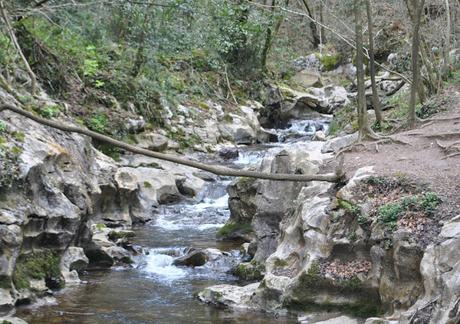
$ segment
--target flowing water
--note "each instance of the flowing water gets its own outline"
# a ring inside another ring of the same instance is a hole
[[[113,268],[108,270],[90,271],[81,276],[83,283],[75,287],[66,288],[51,297],[43,299],[40,303],[19,309],[17,315],[32,323],[167,323],[296,323],[295,318],[289,317],[276,318],[272,315],[253,312],[237,312],[216,308],[199,302],[196,297],[196,293],[209,286],[222,283],[241,284],[238,279],[230,274],[229,270],[240,262],[239,246],[232,243],[219,242],[215,239],[217,230],[226,222],[229,216],[227,188],[230,179],[222,179],[208,185],[201,202],[185,201],[176,204],[161,206],[153,222],[136,228],[136,237],[133,242],[142,246],[146,251],[145,255],[136,257],[133,268]],[[328,127],[323,122],[296,121],[287,129],[277,131],[282,142],[271,148],[263,146],[241,150],[238,157],[231,163],[236,167],[257,166],[266,154],[274,154],[290,143],[301,140],[307,140],[318,129]],[[175,257],[183,255],[188,247],[218,249],[224,253],[203,266],[194,268],[178,267],[172,264]]]

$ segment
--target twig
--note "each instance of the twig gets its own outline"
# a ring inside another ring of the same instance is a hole
[[[231,95],[236,105],[240,105],[239,104],[235,97],[230,84],[228,77],[227,69],[227,65],[225,65],[224,72],[226,80],[227,85]]]

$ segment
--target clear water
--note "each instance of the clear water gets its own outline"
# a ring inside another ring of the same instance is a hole
[[[298,323],[294,317],[286,317],[276,318],[272,315],[254,312],[239,312],[221,309],[199,302],[195,296],[198,292],[209,286],[222,283],[239,284],[238,279],[230,274],[229,270],[240,262],[239,245],[216,241],[215,236],[218,229],[225,223],[229,216],[227,189],[230,180],[221,180],[215,183],[210,184],[200,202],[186,202],[160,207],[155,219],[152,223],[135,228],[136,236],[134,243],[141,245],[148,253],[137,258],[134,266],[130,268],[119,268],[89,272],[81,276],[83,283],[77,286],[63,289],[52,297],[32,306],[19,308],[17,315],[32,324],[73,323],[166,323],[251,323],[255,324],[288,323]],[[174,257],[182,255],[188,247],[201,248],[214,248],[224,251],[224,255],[210,261],[204,266],[195,268],[177,267],[172,264]],[[241,150],[237,159],[232,162],[237,167],[258,166],[266,154],[274,154],[288,144],[280,144],[271,149],[263,146],[256,149]],[[308,121],[295,121],[289,129],[280,131],[280,136],[302,138],[314,131],[308,128]]]

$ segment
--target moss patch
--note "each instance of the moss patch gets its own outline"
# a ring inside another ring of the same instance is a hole
[[[113,241],[115,241],[119,239],[127,238],[131,238],[135,236],[134,232],[128,231],[111,231],[108,235],[109,239]]]
[[[243,224],[231,223],[226,223],[222,228],[221,227],[217,233],[217,237],[220,238],[228,237],[232,234],[236,232],[238,232],[242,234],[246,234],[252,232],[252,228],[251,224]]]
[[[11,278],[8,276],[0,276],[0,288],[5,289],[10,289],[12,287],[11,282]]]
[[[234,270],[233,273],[237,276],[244,280],[251,281],[256,281],[261,280],[264,276],[265,270],[265,266],[253,260],[249,263],[242,263],[237,266]]]
[[[44,250],[42,251],[19,255],[17,261],[13,277],[13,281],[17,289],[29,288],[31,279],[39,280],[43,279],[57,281],[63,283],[59,276],[61,276],[59,267],[60,259],[59,255],[55,252],[50,250]]]

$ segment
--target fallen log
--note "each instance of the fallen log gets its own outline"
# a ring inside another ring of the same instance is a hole
[[[66,132],[76,133],[88,136],[95,140],[109,144],[123,149],[130,152],[147,156],[187,166],[209,172],[221,176],[244,177],[280,181],[288,181],[303,182],[314,181],[337,182],[344,177],[339,167],[335,173],[309,175],[299,174],[276,174],[245,170],[240,170],[227,167],[212,165],[190,160],[180,156],[152,151],[134,146],[90,130],[71,125],[67,125],[62,123],[45,119],[37,116],[30,112],[12,105],[6,104],[0,105],[0,112],[8,110],[23,116],[43,125]]]

